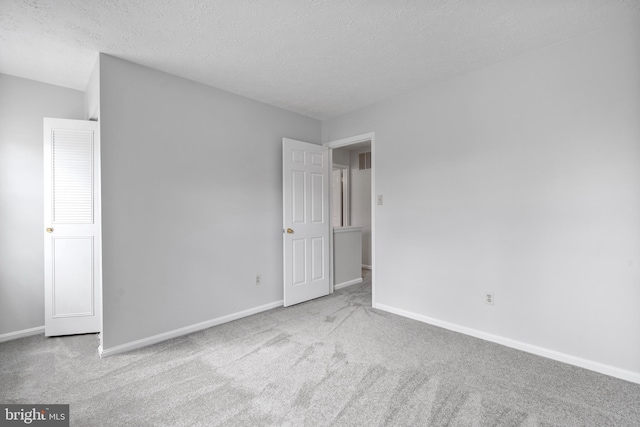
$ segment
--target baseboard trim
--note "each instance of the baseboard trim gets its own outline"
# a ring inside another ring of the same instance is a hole
[[[334,286],[334,290],[336,290],[349,286],[361,283],[363,282],[363,279],[362,278],[359,278],[344,282],[343,282]]]
[[[0,342],[4,342],[16,339],[39,334],[44,333],[44,326],[38,326],[40,327],[31,328],[13,332],[2,334],[0,334]]]
[[[492,334],[418,314],[383,304],[377,303],[375,308],[415,320],[432,325],[506,346],[561,362],[576,366],[607,375],[635,383],[640,384],[640,373],[622,369],[601,363],[563,353],[557,351]]]
[[[362,264],[361,268],[364,269],[368,270],[372,270],[372,266],[370,265],[368,265]]]
[[[105,349],[101,345],[98,349],[98,353],[101,358],[118,354],[141,348],[167,340],[185,335],[225,323],[275,308],[283,306],[283,300],[279,300],[274,302],[206,321],[184,327],[156,335]]]

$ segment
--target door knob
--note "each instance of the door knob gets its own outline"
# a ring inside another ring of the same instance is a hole
[[[286,233],[290,234],[294,233],[294,230],[290,228],[287,228],[286,231]]]
[[[53,228],[49,227],[50,228],[46,228],[46,232],[51,233],[55,230]]]

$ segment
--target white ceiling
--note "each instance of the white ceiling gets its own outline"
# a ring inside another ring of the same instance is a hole
[[[99,51],[319,119],[329,118],[436,81],[466,72],[636,16],[640,15],[640,0],[262,0],[0,0],[0,72],[72,88],[84,90]]]

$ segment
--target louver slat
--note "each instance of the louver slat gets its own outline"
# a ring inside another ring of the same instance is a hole
[[[53,223],[93,223],[93,133],[89,131],[75,131],[53,130],[53,153]]]

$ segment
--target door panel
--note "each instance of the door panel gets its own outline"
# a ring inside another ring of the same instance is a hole
[[[94,174],[93,167],[93,132],[89,131],[58,129],[53,129],[51,134],[52,140],[52,180],[53,224],[78,224],[82,223],[89,224],[93,223],[93,178]]]
[[[44,224],[45,303],[45,335],[49,336],[101,332],[101,270],[100,161],[99,157],[100,149],[99,127],[97,122],[56,119],[44,119]]]
[[[94,314],[93,290],[93,237],[83,237],[53,237],[52,242],[53,273],[52,279],[53,318],[79,316],[90,316]]]
[[[324,263],[325,259],[324,254],[324,237],[317,237],[311,239],[312,254],[311,255],[312,269],[311,276],[312,280],[322,280],[324,277]]]
[[[292,223],[297,224],[304,224],[305,222],[305,173],[301,171],[292,171],[292,193],[291,197],[293,198],[292,207]]]
[[[284,305],[288,306],[326,295],[330,293],[329,256],[329,245],[330,221],[328,200],[329,194],[329,175],[328,148],[295,140],[283,139],[283,222],[284,236],[283,240],[284,274]]]
[[[294,239],[292,242],[293,250],[292,249],[293,280],[293,284],[294,286],[306,283],[306,242],[302,239]]]
[[[311,176],[312,184],[311,188],[312,192],[311,196],[312,210],[312,214],[311,223],[323,223],[325,219],[324,217],[325,207],[325,202],[323,198],[325,194],[328,194],[324,186],[324,181],[326,177],[321,174],[316,173],[312,173]]]

